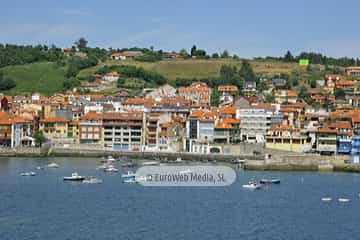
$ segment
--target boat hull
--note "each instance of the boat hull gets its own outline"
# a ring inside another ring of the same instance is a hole
[[[260,182],[262,184],[280,184],[280,179],[261,179]]]

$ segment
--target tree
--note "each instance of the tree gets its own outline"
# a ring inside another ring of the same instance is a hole
[[[213,53],[212,56],[212,58],[216,59],[219,58],[219,54],[217,53]]]
[[[336,88],[338,89],[335,89],[334,96],[335,94],[336,99],[345,99],[345,96],[346,94],[344,90],[340,88]]]
[[[271,94],[266,94],[265,97],[265,102],[270,103],[274,103],[275,101],[275,97],[273,93],[269,93]]]
[[[38,130],[38,131],[35,132],[33,136],[34,137],[36,146],[40,146],[41,148],[42,144],[46,141],[46,139],[43,133],[43,132]]]
[[[74,43],[77,48],[81,51],[85,51],[87,48],[88,41],[83,37],[82,36],[79,40]]]
[[[291,53],[290,51],[287,51],[284,57],[284,61],[287,62],[294,62],[295,60],[295,59]]]
[[[184,49],[181,49],[179,53],[181,57],[182,56],[184,58],[188,58],[189,57],[189,53]]]
[[[219,104],[220,99],[219,98],[220,96],[218,91],[216,87],[214,87],[212,91],[211,98],[211,105],[214,106],[218,106]]]
[[[0,90],[8,90],[15,87],[16,86],[16,82],[15,84],[14,80],[11,79],[7,77],[6,78],[3,71],[0,71]]]
[[[190,52],[191,56],[195,56],[197,50],[196,45],[192,45],[194,46],[192,47]]]
[[[256,76],[249,62],[245,60],[244,60],[240,69],[239,72],[240,77],[244,80],[242,81],[248,81],[255,82],[256,80]]]
[[[229,54],[227,50],[224,50],[222,54],[221,53],[221,58],[228,58],[229,56]]]

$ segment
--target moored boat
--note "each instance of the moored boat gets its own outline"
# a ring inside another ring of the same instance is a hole
[[[124,178],[135,178],[137,176],[134,172],[130,171],[129,170],[126,174],[122,174],[121,177]]]
[[[90,177],[85,179],[81,182],[83,183],[88,184],[99,184],[103,182],[101,179],[97,179],[96,177]]]
[[[272,179],[261,179],[260,182],[262,184],[280,184],[281,180],[280,182],[280,179],[274,178],[270,178]]]
[[[53,162],[49,164],[46,166],[49,168],[57,168],[60,166],[56,163]]]
[[[36,176],[36,173],[34,172],[23,172],[19,174],[22,176]]]
[[[105,172],[118,172],[119,170],[112,165],[109,166],[105,168],[104,169]]]
[[[250,182],[247,184],[241,186],[244,188],[250,189],[252,190],[256,190],[261,188],[261,184],[259,184],[255,182]]]
[[[332,198],[328,197],[324,197],[322,198],[321,199],[321,200],[327,202],[332,200]]]
[[[63,180],[70,181],[81,181],[85,180],[85,177],[80,175],[79,176],[77,172],[73,172],[71,176],[67,176],[63,178]]]
[[[339,198],[338,201],[341,202],[349,202],[350,200],[351,199],[343,198]]]

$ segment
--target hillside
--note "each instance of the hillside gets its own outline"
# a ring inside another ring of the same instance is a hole
[[[9,66],[7,67],[1,68],[6,76],[8,76],[13,79],[16,83],[16,87],[8,91],[4,91],[5,94],[30,94],[33,92],[38,92],[42,94],[49,95],[62,90],[63,83],[65,79],[64,75],[65,71],[63,67],[60,67],[53,63],[42,62],[40,63],[35,63],[24,65]]]
[[[231,64],[239,67],[242,62],[230,59],[206,60],[188,59],[190,60],[168,60],[151,63],[147,62],[127,61],[117,61],[111,60],[98,64],[97,66],[85,69],[79,72],[78,77],[85,78],[93,74],[99,69],[105,65],[134,65],[149,70],[154,70],[162,75],[171,82],[178,78],[185,78],[190,79],[197,78],[199,79],[219,76],[220,69],[223,64]],[[60,67],[54,63],[42,62],[23,65],[9,66],[0,69],[4,71],[5,75],[13,79],[16,83],[16,87],[8,91],[3,92],[7,94],[25,94],[35,92],[39,92],[43,94],[48,95],[61,91],[63,86],[65,70],[64,67]],[[289,73],[296,70],[303,76],[307,76],[304,68],[295,63],[286,63],[278,61],[250,61],[250,62],[257,75],[264,75],[262,76],[284,73]]]
[[[133,65],[150,70],[154,70],[163,75],[170,80],[174,80],[177,78],[202,78],[215,77],[219,76],[220,69],[223,64],[228,64],[240,66],[242,62],[230,59],[204,60],[191,59],[189,60],[167,60],[152,63],[131,61],[117,61],[113,60],[102,63],[95,67],[82,70],[78,75],[78,77],[86,77],[96,72],[101,67],[105,65]],[[253,68],[256,73],[262,75],[271,75],[283,73],[289,73],[294,70],[302,72],[306,69],[295,63],[286,63],[278,61],[250,61]]]

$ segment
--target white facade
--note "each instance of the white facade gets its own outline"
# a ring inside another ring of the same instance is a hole
[[[236,118],[241,120],[240,126],[241,130],[241,137],[242,141],[253,143],[264,143],[265,141],[266,131],[271,128],[272,125],[276,125],[281,123],[282,117],[281,113],[272,110],[259,108],[249,108],[247,109],[237,109],[236,114]]]

